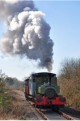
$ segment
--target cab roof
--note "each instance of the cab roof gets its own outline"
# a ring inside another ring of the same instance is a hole
[[[47,72],[40,72],[38,73],[33,73],[27,78],[24,80],[26,81],[31,77],[36,77],[43,76],[47,76],[47,75],[52,77],[55,76],[56,76],[56,74]]]
[[[46,76],[47,75],[52,76],[56,76],[56,74],[47,72],[40,72],[38,73],[34,73],[30,75],[35,76],[37,77],[38,76]]]

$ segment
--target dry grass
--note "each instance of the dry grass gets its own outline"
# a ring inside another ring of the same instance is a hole
[[[17,91],[13,90],[10,90],[9,95],[12,96],[12,100],[11,104],[8,109],[6,113],[0,108],[0,120],[5,120],[3,119],[8,120],[12,119],[21,120],[26,120],[35,119],[35,113],[31,110],[31,106],[29,104],[25,99],[23,92],[19,91],[15,90]]]

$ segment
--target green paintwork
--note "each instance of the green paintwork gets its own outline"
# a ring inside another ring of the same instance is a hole
[[[58,89],[60,89],[58,85],[57,84],[57,78],[56,77],[52,77],[51,82],[52,82],[50,86],[49,85],[48,80],[46,84],[46,82],[43,81],[39,86],[39,82],[37,85],[37,93],[44,94],[46,88],[49,87],[53,88],[57,94],[61,91]],[[42,83],[44,82],[44,84]],[[40,80],[40,82],[41,82],[41,81]]]

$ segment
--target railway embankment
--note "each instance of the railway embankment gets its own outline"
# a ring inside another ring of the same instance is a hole
[[[6,104],[6,110],[2,110],[4,109],[0,106],[0,120],[36,120],[41,119],[39,115],[35,112],[35,109],[34,111],[31,105],[30,105],[28,101],[27,102],[24,96],[24,93],[22,91],[18,90],[8,90],[8,93],[11,98],[12,98],[10,104],[9,106],[8,104],[8,108]],[[5,99],[6,101],[6,98]]]

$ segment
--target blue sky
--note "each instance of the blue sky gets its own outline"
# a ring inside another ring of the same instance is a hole
[[[42,11],[46,14],[45,18],[47,22],[48,23],[49,23],[51,27],[50,36],[53,39],[54,43],[53,51],[54,53],[53,57],[54,61],[52,73],[53,72],[58,74],[61,67],[61,62],[66,58],[79,58],[80,56],[80,3],[79,1],[75,2],[77,1],[35,1],[35,4],[38,9]],[[37,66],[35,62],[28,60],[25,58],[21,59],[18,57],[14,57],[8,56],[8,57],[4,55],[0,54],[0,69],[2,69],[8,76],[17,77],[18,79],[22,79],[26,76],[30,74],[32,72],[36,72],[41,71]],[[0,23],[0,35],[1,37],[4,32],[4,27],[2,23]],[[47,69],[43,70],[43,71],[47,71],[45,70]]]

